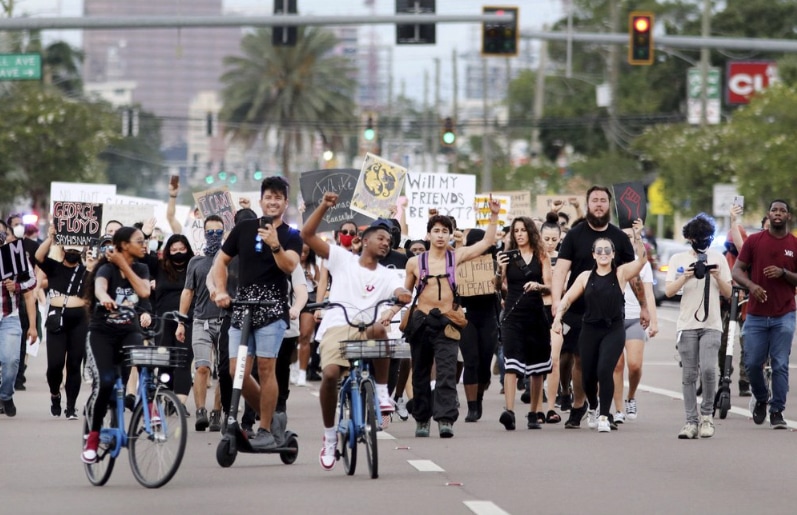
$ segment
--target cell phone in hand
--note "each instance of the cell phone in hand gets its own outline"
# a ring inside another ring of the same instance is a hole
[[[733,202],[733,206],[737,206],[743,209],[744,207],[744,196],[742,196],[736,195],[738,196],[734,196]]]
[[[273,217],[266,215],[259,217],[259,227],[262,228],[266,228],[266,226],[273,223]]]
[[[505,251],[505,253],[510,260],[513,260],[520,259],[521,253],[519,249],[511,249],[513,250],[509,250]]]
[[[170,184],[173,188],[177,188],[179,185],[179,175],[170,175]]]

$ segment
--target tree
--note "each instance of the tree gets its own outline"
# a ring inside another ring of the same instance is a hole
[[[356,125],[354,94],[356,85],[354,72],[348,59],[330,54],[338,41],[331,32],[315,27],[299,27],[296,47],[272,47],[270,29],[259,29],[244,36],[242,43],[243,57],[232,56],[225,58],[226,71],[221,79],[223,83],[221,119],[226,125],[226,129],[235,139],[251,144],[259,137],[263,137],[271,129],[276,129],[281,148],[282,174],[291,181],[292,195],[298,194],[298,182],[291,173],[290,165],[291,149],[301,152],[301,136],[320,127],[327,135],[348,132]]]
[[[116,119],[106,104],[67,101],[58,90],[35,83],[16,83],[0,101],[0,171],[6,172],[0,192],[0,200],[9,201],[21,195],[30,197],[32,208],[41,212],[47,212],[50,185],[51,181],[95,182],[103,177],[103,168],[96,158],[99,152],[114,140],[115,135],[111,128]]]

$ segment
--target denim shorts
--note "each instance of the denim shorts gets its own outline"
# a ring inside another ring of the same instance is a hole
[[[276,358],[280,349],[284,334],[287,328],[287,323],[283,320],[279,320],[270,324],[251,331],[247,343],[247,356],[253,355],[264,358]],[[230,326],[229,333],[229,352],[230,357],[237,356],[241,338],[241,330]]]

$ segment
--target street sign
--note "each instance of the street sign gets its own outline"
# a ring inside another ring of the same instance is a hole
[[[727,67],[727,105],[748,104],[753,93],[764,91],[769,85],[774,83],[778,80],[777,67],[776,61],[730,61]]]
[[[41,55],[34,53],[27,53],[25,54],[0,54],[0,81],[31,80],[40,80],[42,67],[41,64]]]
[[[688,68],[687,85],[687,93],[688,123],[697,125],[701,123],[701,112],[702,80],[701,69],[697,67]],[[712,67],[708,69],[706,91],[707,95],[706,114],[706,119],[709,124],[719,124],[721,112],[721,80],[720,69]]]

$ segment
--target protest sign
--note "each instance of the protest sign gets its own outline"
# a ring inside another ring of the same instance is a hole
[[[101,224],[103,213],[103,204],[67,201],[54,201],[52,210],[53,222],[56,232],[54,244],[59,245],[66,245],[89,246],[96,244],[97,239],[102,235],[103,225]]]
[[[465,228],[474,227],[476,219],[473,205],[475,194],[476,176],[461,174],[446,174],[415,172],[409,172],[406,177],[405,188],[405,193],[408,199],[408,204],[405,215],[410,237],[416,239],[424,237],[427,233],[426,227],[429,216],[429,209],[437,209],[438,214],[456,217],[458,227]]]
[[[241,207],[240,203],[241,199],[247,199],[250,205],[249,207],[256,213],[258,217],[262,216],[262,210],[260,204],[261,194],[259,190],[251,190],[253,191],[237,192],[232,193],[234,203],[237,212]]]
[[[508,215],[511,205],[511,198],[508,196],[492,194],[480,194],[475,197],[474,202],[476,217],[476,227],[481,228],[485,228],[490,224],[490,220],[492,215],[490,207],[490,197],[500,203],[500,208],[498,222],[498,227],[503,227],[509,225],[512,219]]]
[[[633,221],[637,219],[645,220],[647,209],[647,201],[644,189],[644,185],[640,182],[628,182],[613,185],[614,193],[614,200],[618,218],[618,226],[621,228],[628,228],[632,227]]]
[[[154,206],[142,204],[104,204],[102,208],[102,225],[103,230],[108,222],[114,220],[119,222],[124,226],[132,226],[136,223],[143,223],[154,217]]]
[[[305,204],[305,210],[302,216],[305,222],[322,201],[325,192],[336,192],[339,197],[336,205],[326,211],[317,231],[321,232],[337,230],[341,223],[352,219],[358,227],[370,224],[375,219],[352,210],[350,205],[360,172],[355,169],[325,169],[305,172],[300,175],[300,184],[301,194]]]
[[[29,277],[30,271],[29,262],[25,252],[22,239],[0,246],[0,281],[21,275],[27,274]]]
[[[398,197],[403,187],[407,169],[373,154],[367,153],[359,175],[350,206],[353,211],[374,218],[392,218]]]
[[[188,239],[192,249],[195,254],[202,254],[205,245],[204,222],[203,218],[195,218],[191,216],[184,225],[181,233]]]
[[[84,202],[89,203],[102,204],[107,202],[116,195],[116,185],[110,184],[81,183],[61,182],[51,182],[50,193],[50,201],[51,211],[54,202],[59,200],[63,201]]]
[[[536,204],[535,215],[544,220],[547,213],[553,211],[556,206],[555,202],[561,202],[561,206],[557,211],[565,213],[569,216],[571,223],[578,217],[578,210],[573,203],[577,203],[580,207],[584,205],[585,194],[577,195],[536,195]]]
[[[491,294],[495,294],[495,272],[493,259],[491,255],[485,255],[457,265],[456,270],[456,278],[457,290],[460,296],[466,297]]]
[[[235,226],[234,217],[235,209],[231,194],[227,188],[223,187],[199,192],[193,194],[196,203],[203,217],[214,215],[220,216],[224,223],[224,230],[229,231]]]
[[[523,216],[531,218],[534,216],[534,210],[532,204],[531,191],[497,191],[492,194],[494,195],[509,196],[510,200],[509,210],[507,214],[507,218],[510,222],[518,217]]]

